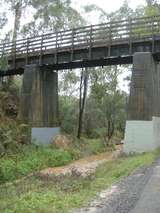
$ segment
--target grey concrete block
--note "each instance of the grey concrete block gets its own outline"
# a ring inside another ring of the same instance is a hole
[[[32,128],[31,139],[32,137],[32,142],[38,145],[48,145],[50,144],[52,139],[58,135],[60,134],[60,128],[58,127],[54,127],[56,128]]]

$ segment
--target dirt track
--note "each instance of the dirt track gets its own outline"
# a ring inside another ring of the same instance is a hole
[[[105,162],[110,161],[115,158],[119,155],[122,149],[122,146],[117,146],[117,150],[112,152],[111,151],[109,152],[102,153],[95,155],[94,155],[75,161],[72,163],[66,166],[53,168],[48,168],[41,171],[40,172],[40,176],[49,176],[56,175],[54,176],[63,175],[70,175],[75,174],[80,176],[85,177],[95,172],[96,168],[101,164]]]

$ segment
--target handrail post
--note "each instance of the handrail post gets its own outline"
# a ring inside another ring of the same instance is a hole
[[[16,66],[16,40],[14,40],[12,44],[12,49],[13,47],[12,51],[13,57],[13,67],[15,70]]]
[[[3,42],[3,45],[1,54],[2,58],[5,52],[5,44]]]
[[[109,40],[108,53],[108,57],[112,56],[111,55],[111,50],[112,36],[112,26],[110,21],[109,30]]]
[[[73,61],[73,57],[74,49],[74,37],[75,31],[76,30],[72,29],[72,38],[71,51],[71,63]]]
[[[152,20],[152,53],[154,53],[155,49],[155,42],[154,29],[154,20]]]
[[[29,52],[29,38],[27,36],[27,42],[26,40],[27,44],[26,55],[26,66],[28,64],[28,60]]]
[[[40,55],[39,64],[41,67],[42,63],[43,51],[43,43],[44,35],[42,35],[41,38],[41,42],[40,51]]]
[[[54,61],[56,65],[57,63],[57,58],[58,44],[58,32],[56,32],[56,41],[55,52]]]
[[[89,51],[89,60],[93,59],[92,58],[92,40],[93,28],[91,24],[90,31],[90,38]]]
[[[129,55],[132,55],[132,19],[130,19],[129,22]]]

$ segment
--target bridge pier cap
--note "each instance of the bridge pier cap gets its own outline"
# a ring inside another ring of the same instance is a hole
[[[42,67],[35,64],[26,65],[23,77],[23,81],[21,93],[21,107],[20,114],[21,120],[25,123],[31,124],[32,128],[32,140],[36,141],[41,144],[49,144],[52,138],[57,135],[60,131],[58,117],[58,73],[51,70],[46,70]]]

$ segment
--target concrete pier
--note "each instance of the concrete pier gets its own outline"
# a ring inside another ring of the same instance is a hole
[[[22,120],[26,123],[30,123],[33,127],[53,127],[58,125],[58,76],[57,72],[50,71],[46,71],[36,65],[27,65],[24,73],[23,80],[21,95],[21,111],[20,115],[21,119]]]
[[[57,134],[60,132],[50,129],[59,126],[58,117],[58,73],[50,70],[45,70],[41,67],[37,65],[27,65],[24,72],[22,88],[21,93],[21,107],[20,118],[24,124],[25,123],[32,125],[32,132],[34,132],[34,139],[40,138],[39,135],[41,135],[42,143],[49,143],[49,141],[45,141],[43,137],[48,138],[48,140],[57,133]],[[48,127],[49,128],[49,132],[50,138],[45,133],[48,131],[43,131]],[[53,131],[53,135],[52,134]]]
[[[159,117],[160,115],[160,66],[157,61],[155,61],[152,55],[152,53],[145,53],[141,52],[143,53],[135,53],[133,57],[133,68],[131,81],[130,94],[128,108],[128,120],[152,120],[152,116]]]
[[[135,53],[133,57],[133,68],[131,81],[130,94],[128,108],[128,119],[126,123],[125,137],[124,142],[124,152],[128,153],[133,152],[143,152],[153,150],[160,146],[160,139],[159,135],[160,129],[160,73],[160,66],[154,59],[151,53],[145,53]]]

